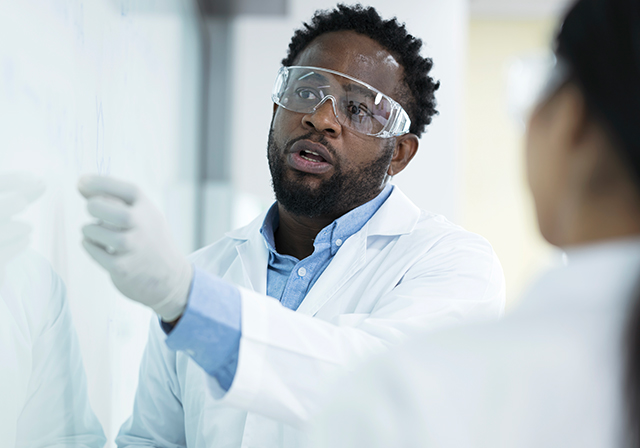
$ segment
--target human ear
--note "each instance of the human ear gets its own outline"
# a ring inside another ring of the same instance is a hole
[[[565,148],[570,151],[574,151],[582,147],[589,137],[591,127],[590,119],[585,99],[579,88],[572,84],[568,84],[559,92],[555,101],[555,113],[553,118],[556,136],[562,144],[558,146]]]
[[[389,176],[393,176],[401,172],[410,162],[417,152],[419,144],[418,137],[414,134],[409,133],[396,138],[396,144],[393,156],[389,167],[387,173]]]

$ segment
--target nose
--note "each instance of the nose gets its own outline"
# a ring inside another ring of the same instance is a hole
[[[302,123],[305,128],[312,128],[321,133],[336,137],[341,134],[342,127],[337,118],[335,112],[335,99],[327,95],[315,109],[314,112],[307,113],[302,118]]]

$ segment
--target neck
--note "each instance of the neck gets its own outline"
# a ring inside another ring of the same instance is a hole
[[[314,248],[314,241],[319,232],[337,219],[354,209],[372,200],[379,195],[384,187],[379,191],[374,192],[371,196],[358,204],[351,206],[340,212],[314,217],[310,217],[295,215],[286,210],[287,209],[278,202],[279,221],[279,225],[274,234],[276,249],[280,254],[289,255],[301,260],[313,254]]]
[[[311,255],[314,250],[314,241],[318,233],[342,215],[332,216],[324,216],[312,218],[297,216],[290,213],[279,203],[278,208],[280,218],[278,227],[274,234],[276,249],[280,254],[289,255],[301,260]]]
[[[569,209],[561,230],[563,246],[569,246],[593,243],[613,239],[617,239],[640,236],[640,208],[637,201],[637,197],[629,197],[630,195],[619,194],[618,196],[608,198],[605,200],[593,201],[570,213]]]

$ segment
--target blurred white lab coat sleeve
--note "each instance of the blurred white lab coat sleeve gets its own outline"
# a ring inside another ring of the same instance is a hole
[[[11,271],[23,268],[27,275],[25,284],[16,290],[27,294],[21,298],[31,330],[31,364],[28,384],[23,408],[17,423],[16,447],[49,446],[75,448],[102,448],[106,441],[103,431],[89,404],[85,373],[79,346],[66,296],[66,289],[62,281],[44,260],[31,251],[25,258],[27,262]],[[35,293],[46,297],[30,297]],[[42,285],[50,285],[50,290],[44,289]],[[6,281],[10,282],[16,277],[8,277]]]
[[[158,317],[154,316],[150,325],[148,341],[141,364],[138,384],[132,416],[125,422],[121,428],[116,441],[118,447],[125,447],[150,446],[168,448],[181,448],[187,446],[185,431],[185,415],[181,398],[182,394],[178,380],[176,366],[176,353],[168,348],[165,343],[166,336],[159,325]]]

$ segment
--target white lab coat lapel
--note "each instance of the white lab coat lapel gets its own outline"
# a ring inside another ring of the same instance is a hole
[[[363,228],[347,240],[336,254],[324,272],[316,282],[299,307],[298,312],[314,316],[329,299],[351,278],[365,266],[367,259],[367,239],[372,236],[380,235],[397,236],[411,232],[418,221],[421,212],[395,185],[391,195]],[[264,213],[247,226],[227,234],[227,237],[245,241],[236,246],[238,257],[231,265],[223,278],[240,286],[246,287],[262,294],[266,294],[267,269],[269,252],[260,230],[264,217]]]
[[[232,264],[224,278],[237,284],[266,295],[267,264],[268,266],[268,249],[262,235],[259,230],[262,221],[257,219],[254,223],[259,223],[253,230],[249,232],[249,237],[242,243],[235,247],[239,256]]]
[[[298,309],[298,312],[310,315],[315,315],[320,308],[356,273],[364,267],[366,260],[367,231],[366,226],[346,241],[340,249],[304,299]]]
[[[365,266],[367,259],[367,239],[372,236],[379,235],[389,235],[396,236],[409,233],[413,230],[420,216],[420,211],[402,192],[396,185],[391,195],[363,228],[347,240],[338,251],[329,265],[314,285],[300,305],[298,312],[311,315],[315,315],[328,300],[352,277]]]

